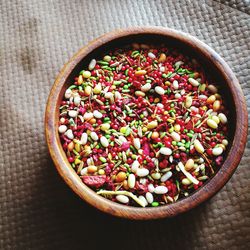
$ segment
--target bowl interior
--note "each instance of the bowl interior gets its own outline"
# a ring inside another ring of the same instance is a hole
[[[49,97],[46,114],[47,121],[46,128],[47,140],[52,157],[59,172],[68,184],[78,195],[89,203],[101,210],[117,216],[133,219],[148,219],[165,217],[169,217],[188,210],[204,201],[216,193],[229,179],[236,167],[241,157],[243,149],[239,149],[239,155],[238,159],[233,159],[231,146],[244,148],[246,136],[242,135],[238,143],[235,139],[236,127],[238,128],[239,108],[236,104],[237,97],[242,100],[243,96],[238,83],[233,74],[223,60],[213,51],[204,44],[197,40],[182,33],[178,34],[173,31],[166,31],[166,29],[143,31],[135,29],[132,32],[114,33],[104,36],[94,41],[77,53],[63,69],[61,73],[56,80],[55,87]],[[194,192],[188,197],[179,200],[175,203],[155,208],[138,208],[125,206],[106,199],[98,195],[92,190],[85,185],[71,167],[67,160],[66,155],[63,150],[58,133],[59,107],[66,89],[70,85],[74,83],[74,78],[79,75],[80,71],[87,68],[91,59],[100,59],[109,51],[114,50],[133,43],[151,44],[155,45],[162,44],[169,48],[177,48],[182,53],[196,59],[202,66],[207,78],[213,83],[219,86],[219,91],[229,111],[229,145],[226,152],[226,158],[228,158],[221,168],[224,168],[211,178],[199,189]],[[240,118],[242,123],[247,124],[246,116],[243,109],[243,114]],[[244,101],[241,100],[245,109]],[[162,30],[164,34],[160,34]]]
[[[211,58],[204,56],[198,47],[194,44],[190,45],[172,37],[168,37],[156,34],[135,34],[119,38],[118,38],[106,43],[99,47],[95,49],[83,58],[79,62],[72,70],[65,80],[65,83],[61,91],[60,96],[58,100],[58,107],[62,100],[66,88],[73,84],[75,76],[78,76],[80,71],[87,68],[90,61],[94,58],[98,60],[102,59],[103,56],[110,51],[115,51],[113,50],[119,49],[127,45],[131,45],[133,43],[140,43],[152,45],[156,46],[164,44],[167,48],[177,48],[179,52],[188,56],[192,59],[196,59],[202,66],[206,75],[207,79],[212,83],[216,84],[219,88],[219,92],[223,97],[223,101],[226,107],[230,112],[230,114],[228,117],[230,126],[229,129],[229,145],[227,148],[225,156],[226,156],[231,146],[234,136],[235,132],[236,116],[236,109],[234,100],[232,94],[231,90],[226,80],[214,63],[215,57],[211,61]],[[57,125],[59,120],[57,115]]]

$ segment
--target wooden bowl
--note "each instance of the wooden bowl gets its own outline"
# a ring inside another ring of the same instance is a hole
[[[171,217],[193,208],[211,197],[223,187],[232,175],[239,163],[243,153],[247,138],[247,109],[243,93],[237,79],[229,67],[219,55],[204,43],[191,36],[175,30],[159,27],[136,27],[122,30],[117,30],[106,34],[91,42],[86,46],[79,50],[64,66],[57,78],[52,88],[48,99],[45,117],[45,130],[48,147],[52,158],[59,173],[72,190],[84,200],[100,210],[116,216],[132,219],[153,219],[165,217]],[[199,189],[186,198],[181,199],[175,203],[157,207],[151,207],[141,208],[122,205],[111,201],[97,194],[83,183],[70,165],[63,150],[58,134],[59,106],[66,88],[75,81],[74,79],[83,68],[87,66],[91,58],[97,58],[110,49],[118,48],[126,44],[135,43],[133,42],[152,43],[165,43],[168,45],[173,45],[185,53],[190,54],[198,59],[204,66],[207,72],[214,76],[216,82],[223,86],[222,93],[227,102],[230,111],[229,124],[230,128],[229,139],[230,142],[226,154],[226,158],[224,163],[216,174],[205,184]]]

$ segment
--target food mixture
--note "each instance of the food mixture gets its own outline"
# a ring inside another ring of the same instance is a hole
[[[60,106],[60,113],[58,129],[63,148],[71,165],[84,183],[98,194],[116,202],[131,206],[154,207],[174,202],[181,198],[189,195],[204,184],[220,167],[224,160],[223,155],[228,144],[227,135],[227,112],[221,96],[218,92],[218,82],[213,82],[205,75],[204,70],[196,60],[182,54],[178,50],[159,46],[155,47],[143,44],[133,44],[132,46],[112,51],[105,55],[99,60],[93,58],[87,67],[80,72],[75,81],[66,91]]]

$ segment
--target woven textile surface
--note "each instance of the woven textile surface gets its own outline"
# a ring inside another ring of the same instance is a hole
[[[250,109],[250,0],[215,1],[211,0],[159,0],[155,1],[123,0],[81,0],[46,0],[42,1],[28,0],[0,0],[0,146],[0,249],[151,249],[250,249],[250,153],[250,146],[248,142],[242,161],[231,179],[217,195],[197,208],[171,219],[164,219],[156,221],[129,221],[111,217],[96,210],[77,197],[66,185],[57,173],[48,153],[44,133],[44,116],[46,101],[51,87],[60,69],[77,50],[99,35],[117,28],[146,25],[154,25],[174,28],[191,34],[208,44],[224,58],[235,73],[241,84]]]

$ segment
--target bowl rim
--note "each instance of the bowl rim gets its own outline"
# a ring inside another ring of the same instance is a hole
[[[132,27],[116,30],[106,33],[98,38],[93,40],[77,52],[63,67],[57,77],[50,91],[46,106],[45,117],[45,132],[48,149],[57,170],[67,184],[79,197],[98,209],[109,214],[129,219],[145,220],[148,219],[157,219],[165,217],[172,217],[176,215],[187,211],[195,207],[213,196],[223,187],[233,174],[240,161],[244,151],[247,138],[248,116],[245,99],[239,83],[233,72],[224,60],[211,48],[203,42],[192,36],[183,32],[168,28],[156,26],[143,26],[141,27]],[[58,98],[66,79],[81,60],[94,50],[116,39],[137,34],[143,34],[160,35],[173,38],[185,43],[207,57],[212,61],[227,83],[232,94],[236,109],[236,127],[233,142],[229,150],[227,158],[217,173],[205,185],[189,196],[171,204],[157,207],[148,207],[144,208],[127,206],[111,201],[97,194],[91,189],[83,183],[79,177],[70,165],[62,148],[57,130],[56,119],[56,110]]]

